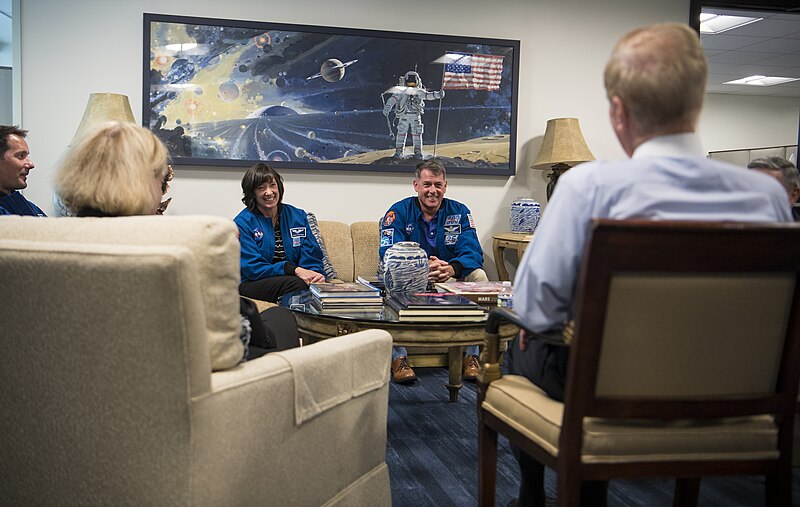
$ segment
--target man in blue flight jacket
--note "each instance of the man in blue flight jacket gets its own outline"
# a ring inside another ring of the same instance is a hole
[[[406,198],[392,205],[381,220],[381,232],[379,258],[382,259],[387,249],[397,242],[406,241],[417,242],[429,255],[429,281],[444,282],[450,279],[473,281],[489,281],[483,269],[483,254],[471,212],[464,204],[444,197],[447,186],[445,168],[438,159],[429,159],[417,164],[413,186],[418,195]],[[406,349],[402,347],[393,347],[392,370],[393,380],[397,383],[407,383],[416,380],[416,376],[408,362]],[[471,346],[466,349],[464,364],[464,378],[474,380],[477,376],[479,369],[477,346]]]
[[[0,215],[19,215],[46,216],[40,208],[28,200],[17,190],[27,188],[27,177],[30,171],[35,167],[30,158],[30,151],[25,138],[28,132],[15,126],[0,125]]]

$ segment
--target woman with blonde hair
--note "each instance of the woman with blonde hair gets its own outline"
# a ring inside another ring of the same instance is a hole
[[[114,217],[161,214],[171,199],[161,202],[162,196],[168,189],[173,176],[172,168],[168,164],[168,153],[166,147],[151,131],[131,123],[107,122],[88,133],[67,154],[56,176],[56,188],[65,205],[79,217]],[[242,321],[241,339],[245,347],[245,357],[256,357],[270,351],[282,350],[299,346],[299,337],[293,315],[288,309],[280,307],[270,308],[259,315],[255,304],[241,297],[240,310]]]
[[[168,154],[164,145],[151,131],[131,123],[107,122],[88,133],[69,151],[59,169],[55,183],[57,192],[67,207],[78,216],[120,216],[157,214],[162,196],[162,186],[168,174]]]

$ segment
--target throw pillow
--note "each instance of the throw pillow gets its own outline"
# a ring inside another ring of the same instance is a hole
[[[324,274],[327,280],[336,279],[338,275],[330,259],[321,234],[317,220],[314,214],[310,212],[307,212],[307,217],[311,230],[321,249],[323,256],[323,264]]]

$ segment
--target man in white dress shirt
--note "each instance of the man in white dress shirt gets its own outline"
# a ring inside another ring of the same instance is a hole
[[[619,41],[607,64],[604,75],[612,127],[629,159],[615,162],[600,161],[581,164],[561,176],[536,233],[536,237],[521,261],[515,279],[514,309],[533,332],[559,331],[573,318],[575,289],[582,256],[592,218],[674,220],[791,221],[784,189],[773,178],[725,163],[706,158],[695,129],[705,94],[707,64],[697,33],[683,24],[658,24],[631,31]],[[507,364],[510,373],[526,376],[554,399],[563,400],[568,348],[549,345],[526,337],[523,331],[508,349]],[[523,476],[519,505],[544,505],[543,467],[524,454],[518,454]],[[585,484],[581,505],[605,505],[607,482]]]

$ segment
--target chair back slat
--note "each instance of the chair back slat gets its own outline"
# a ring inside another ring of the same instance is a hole
[[[576,331],[571,350],[567,381],[565,425],[578,424],[583,416],[655,417],[674,418],[686,417],[691,408],[704,418],[703,401],[714,406],[716,417],[769,412],[782,405],[789,390],[796,396],[799,370],[797,354],[785,354],[786,350],[798,350],[800,322],[798,277],[800,273],[800,226],[785,224],[750,224],[596,220],[584,256],[577,294]]]
[[[794,277],[790,274],[687,274],[663,275],[653,274],[619,274],[612,279],[599,363],[596,392],[598,396],[709,396],[766,394],[774,391],[794,288]]]

